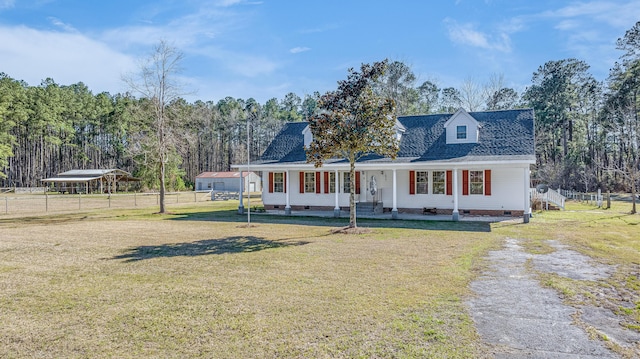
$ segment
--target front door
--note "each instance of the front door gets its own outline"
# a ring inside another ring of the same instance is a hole
[[[379,202],[380,198],[379,178],[378,177],[376,171],[366,171],[366,186],[365,184],[366,191],[366,196],[367,202],[375,202],[373,203]]]

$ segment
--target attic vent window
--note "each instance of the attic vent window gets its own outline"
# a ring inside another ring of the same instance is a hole
[[[467,126],[463,126],[457,126],[456,131],[456,138],[459,139],[467,139]]]

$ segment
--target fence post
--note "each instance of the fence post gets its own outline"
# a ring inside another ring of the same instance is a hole
[[[110,209],[111,207],[111,196],[109,193],[108,198],[108,205]]]
[[[198,192],[194,191],[194,202],[197,203],[197,193]]]
[[[8,214],[8,196],[5,196],[5,214]]]
[[[49,193],[45,192],[45,212],[48,212],[48,194]]]
[[[134,207],[137,207],[137,192],[134,191]]]
[[[82,193],[78,192],[78,196],[79,210],[81,209],[81,194]]]

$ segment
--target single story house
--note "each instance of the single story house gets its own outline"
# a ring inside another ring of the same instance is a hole
[[[395,160],[374,155],[365,156],[356,163],[356,202],[369,203],[381,213],[389,213],[395,219],[399,213],[434,213],[451,215],[453,220],[458,220],[460,215],[477,215],[522,216],[527,223],[530,215],[530,166],[535,164],[534,137],[534,113],[532,109],[474,112],[459,109],[456,113],[397,117],[396,134],[400,142],[400,150]],[[336,216],[349,209],[349,162],[343,159],[327,160],[320,169],[306,162],[305,146],[313,140],[307,122],[293,122],[286,124],[264,152],[260,161],[251,163],[251,169],[262,171],[265,190],[262,197],[265,209],[284,209],[286,214],[293,210],[333,210]],[[245,171],[247,166],[239,164],[232,167]]]
[[[241,192],[249,188],[250,192],[258,192],[262,190],[262,181],[260,176],[253,172],[204,172],[195,177],[195,181],[196,191],[200,191]],[[241,184],[240,179],[241,174],[244,182]]]
[[[45,178],[40,181],[49,186],[53,191],[73,193],[115,193],[131,182],[140,182],[139,178],[132,177],[131,173],[118,169],[76,169],[60,173],[56,177]]]

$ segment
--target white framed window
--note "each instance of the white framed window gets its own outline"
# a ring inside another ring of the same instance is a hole
[[[282,172],[275,172],[273,175],[273,192],[280,193],[284,193],[284,173]]]
[[[458,125],[460,126],[456,126],[456,138],[459,139],[467,139],[467,126],[465,125]]]
[[[336,179],[335,172],[330,172],[328,173],[329,187],[329,193],[335,193],[336,191]]]
[[[350,178],[350,174],[349,172],[345,172],[344,174],[343,172],[343,193],[350,193],[350,187],[351,183]]]
[[[445,171],[433,171],[432,174],[432,193],[435,194],[445,194],[446,186],[446,175]]]
[[[469,171],[469,177],[470,194],[480,194],[480,195],[484,194],[484,171]]]
[[[416,193],[419,194],[428,194],[428,172],[426,171],[416,171]]]
[[[304,192],[307,193],[315,193],[316,191],[316,176],[315,172],[305,172],[304,175]]]

